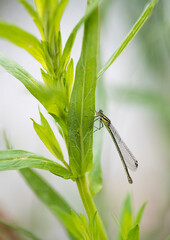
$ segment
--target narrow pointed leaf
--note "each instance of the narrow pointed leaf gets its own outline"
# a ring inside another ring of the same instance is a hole
[[[128,234],[127,239],[128,240],[139,240],[139,225],[137,225],[131,229]]]
[[[78,63],[76,69],[76,73],[74,85],[70,103],[69,107],[68,118],[69,127],[68,131],[69,143],[69,154],[70,166],[74,175],[79,176],[90,170],[92,167],[93,156],[92,152],[93,136],[93,127],[90,128],[91,122],[90,117],[93,121],[93,113],[95,106],[95,96],[97,67],[98,49],[98,10],[97,8],[85,23],[84,33],[83,44],[81,55]]]
[[[42,19],[43,19],[46,5],[47,0],[34,0],[35,5],[38,13],[41,18]]]
[[[6,71],[12,75],[20,81],[21,81],[34,97],[35,97],[41,102],[45,101],[43,95],[44,91],[45,93],[43,84],[39,82],[34,78],[25,70],[18,64],[17,63],[13,61],[8,59],[5,57],[0,53],[0,64],[2,67],[6,69]]]
[[[41,112],[40,113],[41,119],[41,123],[42,125],[37,124],[33,119],[33,125],[36,132],[39,137],[51,153],[57,158],[63,162],[67,167],[67,164],[64,159],[64,157],[61,150],[60,146],[51,128],[48,122],[45,118]]]
[[[42,22],[37,12],[30,3],[25,0],[19,0],[17,1],[21,2],[29,14],[30,14],[34,21],[41,34],[41,35],[43,38],[43,40],[45,40],[44,37],[43,27]]]
[[[71,233],[71,235],[75,237],[75,240],[85,240],[86,238],[85,239],[81,230],[81,225],[77,226],[73,218],[72,214],[69,214],[61,210],[56,207],[54,207],[53,210],[58,215],[62,222],[70,233]],[[91,239],[86,239],[89,240]]]
[[[56,34],[60,31],[60,21],[64,11],[67,5],[69,0],[61,0],[59,4],[57,5],[56,6],[54,11],[53,16],[50,22],[50,29],[49,36],[49,40],[51,40],[53,32],[54,32],[55,30]]]
[[[33,77],[17,63],[8,59],[5,57],[0,53],[0,65],[4,67],[8,73],[9,73],[15,77],[24,84],[24,85],[37,100],[40,101],[47,110],[55,119],[62,128],[65,138],[66,139],[67,139],[67,135],[66,118],[66,112],[63,112],[63,108],[64,110],[66,105],[67,107],[67,98],[63,98],[63,93],[60,88],[55,87],[55,88],[50,87],[46,87],[45,85],[40,82],[39,82]]]
[[[41,156],[40,155],[25,151],[21,150],[8,150],[4,151],[0,151],[0,171],[11,170],[17,170],[25,168],[34,168],[47,170],[58,176],[68,179],[72,178],[72,174],[67,169],[63,167],[59,164],[53,161]]]
[[[70,239],[75,240],[75,238],[70,233],[68,227],[67,229],[67,224],[65,224],[65,214],[67,216],[71,214],[71,209],[73,209],[63,198],[52,186],[47,183],[45,179],[33,170],[29,169],[21,169],[20,172],[24,179],[33,191],[37,196],[47,207],[62,223],[65,227],[69,233],[70,237]]]
[[[85,14],[80,20],[74,28],[71,33],[68,39],[64,48],[63,53],[61,60],[59,71],[59,75],[62,74],[68,63],[70,59],[70,56],[73,45],[78,31],[81,26],[90,16],[94,11],[97,7],[101,1],[102,0],[95,0],[88,8]]]
[[[29,238],[30,239],[35,240],[39,240],[41,239],[37,237],[32,233],[23,228],[22,228],[11,223],[5,221],[1,219],[0,220],[0,225],[2,225],[6,227],[10,228],[15,231]]]
[[[128,45],[138,32],[149,17],[150,17],[155,6],[159,0],[151,0],[147,5],[144,10],[143,12],[135,24],[130,31],[127,36],[122,43],[113,54],[105,64],[98,74],[98,78],[99,80],[104,73],[116,59],[123,51],[126,47]]]
[[[120,227],[121,227],[120,231],[120,235],[122,235],[126,240],[129,231],[133,226],[133,217],[132,206],[130,194],[128,194],[123,204],[122,209],[120,223]]]
[[[142,216],[143,216],[143,212],[144,212],[146,205],[146,201],[141,207],[138,212],[136,216],[135,222],[135,226],[136,224],[140,224]]]
[[[42,47],[41,49],[41,44],[38,39],[31,34],[14,25],[12,25],[8,23],[0,22],[0,37],[8,40],[14,44],[24,49],[28,52],[37,60],[41,63],[44,68],[46,68],[46,65],[44,61]]]
[[[52,9],[52,11],[55,11],[56,7],[59,3],[61,1],[57,0],[51,0],[50,3],[50,9]],[[50,0],[46,0],[48,1]]]
[[[54,83],[54,82],[50,75],[47,73],[42,69],[41,68],[41,73],[44,83],[47,87],[52,87]]]

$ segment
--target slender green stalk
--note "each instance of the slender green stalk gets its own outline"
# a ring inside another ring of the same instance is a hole
[[[82,175],[84,176],[77,178],[76,182],[77,184],[80,195],[85,209],[88,217],[90,219],[92,219],[97,211],[97,209],[92,196],[89,189],[87,182],[87,178],[86,175]],[[101,240],[107,240],[107,238],[105,230],[103,224],[99,215],[98,213],[96,216],[96,218],[97,230],[99,234]]]

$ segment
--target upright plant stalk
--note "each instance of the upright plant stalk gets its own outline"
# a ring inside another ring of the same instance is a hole
[[[96,228],[100,237],[99,239],[106,240],[107,240],[107,238],[105,230],[101,219],[98,213],[97,214],[97,209],[90,191],[89,188],[87,180],[87,176],[85,174],[84,176],[77,178],[76,182],[84,207],[88,216],[89,220],[95,218],[96,216]]]
[[[72,171],[76,180],[77,186],[89,220],[89,224],[93,221],[98,237],[94,239],[106,240],[107,238],[104,227],[99,215],[88,185],[87,178],[87,172],[92,169],[93,159],[93,151],[92,153],[93,145],[93,128],[88,128],[91,124],[90,118],[93,119],[93,112],[95,108],[95,93],[97,80],[98,60],[99,33],[100,29],[99,18],[99,11],[97,7],[93,12],[91,16],[86,20],[84,27],[84,32],[82,48],[81,55],[76,68],[76,72],[74,85],[70,102],[68,114],[68,121],[69,123],[68,128],[69,150],[69,164]],[[96,0],[88,1],[87,7],[87,11],[95,1]]]

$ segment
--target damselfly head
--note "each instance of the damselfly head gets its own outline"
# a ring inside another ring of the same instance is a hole
[[[98,113],[99,113],[103,114],[103,110],[100,109]]]

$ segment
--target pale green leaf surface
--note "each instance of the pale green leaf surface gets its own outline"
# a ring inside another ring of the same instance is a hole
[[[39,240],[41,239],[37,237],[32,233],[30,232],[25,229],[11,223],[5,221],[1,219],[0,220],[0,225],[2,225],[6,227],[8,227],[17,232],[29,238],[30,239],[35,240]]]
[[[44,68],[46,68],[46,65],[44,61],[43,52],[41,46],[41,44],[38,39],[31,34],[14,25],[12,25],[8,23],[0,22],[0,37],[8,40],[18,46],[24,49],[30,53],[33,57],[41,63]]]
[[[123,204],[122,209],[120,223],[121,230],[120,228],[121,234],[126,240],[129,231],[133,226],[133,216],[131,199],[130,194],[128,194]]]
[[[103,138],[103,131],[96,131],[94,134],[93,155],[94,153],[93,168],[88,174],[88,177],[89,187],[92,194],[93,195],[97,194],[102,188],[102,177],[101,158],[102,154]],[[97,85],[96,98],[96,104],[98,107],[99,105],[101,109],[106,109],[106,104],[108,96],[106,93],[104,83],[102,79],[100,80],[102,81],[98,81]],[[98,122],[94,125],[98,127]]]
[[[139,240],[139,225],[136,225],[136,226],[132,228],[129,232],[126,240]]]
[[[89,172],[88,177],[89,183],[89,187],[92,194],[93,195],[97,194],[101,189],[102,187],[102,173],[100,160],[101,156],[101,152],[102,146],[101,142],[102,139],[98,137],[95,141],[95,144],[98,144],[98,148],[97,146],[98,151],[95,151],[94,154],[94,158],[93,169]]]
[[[94,0],[92,4],[90,4],[85,14],[80,20],[74,28],[71,33],[68,39],[64,48],[63,53],[61,60],[59,71],[59,77],[61,73],[62,74],[67,65],[70,59],[70,56],[73,45],[77,34],[77,32],[81,26],[90,16],[94,11],[97,7],[101,1],[102,0]]]
[[[51,56],[49,52],[49,45],[47,41],[45,40],[46,41],[41,41],[42,49],[43,49],[44,57],[46,64],[47,68],[44,69],[53,77],[54,75],[54,69],[53,62]]]
[[[74,66],[73,59],[71,59],[67,67],[66,78],[66,88],[68,99],[68,101],[70,101],[72,90],[73,81],[74,77]]]
[[[73,216],[73,211],[69,214],[59,209],[57,208],[59,207],[54,207],[53,210],[58,215],[60,219],[62,219],[63,224],[65,225],[67,229],[76,239],[81,240],[85,240],[86,238],[84,237],[84,233],[82,232],[82,228],[83,226],[77,223],[75,219],[75,214],[76,216],[75,212]],[[86,239],[89,240],[91,239]],[[78,219],[78,216],[77,217]]]
[[[98,215],[97,211],[96,211],[92,219],[89,220],[89,226],[92,237],[93,240],[100,240],[100,234],[98,230],[97,229],[97,223],[96,218],[97,220],[97,213]]]
[[[56,7],[59,3],[59,0],[50,0],[50,9],[52,9],[52,11],[55,11]],[[49,0],[47,0],[47,1],[48,1]]]
[[[3,134],[3,138],[5,142],[6,149],[8,149],[9,150],[13,148],[12,144],[11,143],[8,138],[7,133],[6,135],[6,131],[4,131]]]
[[[146,205],[146,201],[141,207],[138,212],[135,219],[135,223],[133,224],[137,225],[135,224],[140,224],[142,216],[143,216],[143,212],[144,212]]]
[[[62,46],[62,40],[61,33],[59,30],[57,41],[57,55],[58,63],[57,70],[58,72],[59,65],[61,60],[62,54],[62,49],[63,51]]]
[[[54,83],[54,82],[50,75],[47,73],[42,69],[41,68],[41,73],[44,83],[47,87],[52,87]]]
[[[57,158],[63,162],[64,162],[64,158],[59,144],[48,122],[42,114],[40,111],[41,121],[41,123],[42,125],[37,124],[33,119],[33,125],[36,132],[39,137],[52,154]]]
[[[149,17],[150,17],[155,6],[159,0],[151,0],[147,5],[144,10],[143,12],[135,24],[130,31],[127,36],[122,43],[113,54],[105,64],[101,70],[99,71],[98,75],[98,79],[102,78],[101,77],[104,73],[116,59],[123,51],[126,47],[128,45],[138,32]]]
[[[60,21],[64,11],[67,5],[69,0],[61,0],[59,4],[57,5],[56,5],[52,18],[50,22],[49,38],[49,42],[51,42],[51,39],[54,32],[56,32],[57,36],[58,34],[58,33],[60,30]]]
[[[170,240],[170,235],[165,239],[166,240]]]
[[[11,170],[17,170],[25,168],[34,168],[47,170],[51,172],[56,175],[66,179],[68,179],[72,178],[72,174],[65,168],[63,167],[59,164],[44,157],[40,156],[40,155],[25,151],[21,150],[7,150],[3,151],[0,151],[0,171]]]
[[[41,18],[42,19],[43,19],[46,5],[47,1],[48,0],[34,0],[35,5],[38,13]]]
[[[36,25],[40,32],[43,39],[44,40],[45,40],[44,38],[44,34],[43,29],[42,22],[37,12],[30,3],[25,0],[19,0],[17,1],[21,2],[27,11],[33,19]]]
[[[71,213],[71,210],[72,208],[63,198],[52,186],[47,183],[45,179],[32,169],[21,169],[20,172],[24,178],[25,180],[34,192],[43,203],[53,212],[52,209],[55,205],[56,206],[64,211],[68,213]]]
[[[12,75],[24,84],[25,87],[29,90],[31,94],[35,97],[41,102],[45,101],[44,100],[43,91],[44,93],[44,88],[43,84],[39,82],[34,78],[25,70],[18,64],[17,63],[13,61],[8,59],[5,57],[0,53],[0,64],[2,67],[6,69],[6,71]]]
[[[94,149],[94,154],[93,169],[88,173],[88,177],[89,187],[92,195],[94,195],[98,193],[101,190],[102,186],[102,173],[101,164],[100,159],[101,161],[102,142],[102,137],[100,137],[101,135],[99,137],[95,137],[94,142],[94,147],[96,147],[96,149]]]
[[[0,65],[6,69],[6,71],[12,75],[24,84],[24,85],[37,100],[39,100],[51,115],[52,115],[62,128],[65,137],[67,140],[67,130],[65,122],[66,122],[66,112],[64,116],[63,110],[65,107],[67,103],[67,99],[63,99],[63,93],[62,89],[58,88],[58,86],[54,88],[50,87],[46,87],[45,85],[40,82],[39,82],[33,77],[17,63],[8,59],[1,54],[0,55]],[[62,99],[63,101],[60,100]]]
[[[69,107],[68,118],[69,127],[68,131],[69,143],[69,154],[70,166],[74,175],[77,176],[81,176],[92,168],[93,152],[92,154],[93,134],[93,128],[89,126],[92,125],[93,116],[93,112],[95,107],[95,97],[96,79],[97,69],[98,47],[98,12],[96,9],[93,13],[85,23],[83,43],[82,52],[78,63],[76,69],[76,73],[75,80],[70,103]]]
[[[52,186],[47,183],[45,179],[33,170],[29,169],[21,169],[20,172],[24,179],[33,191],[37,196],[47,207],[63,224],[67,230],[68,232],[67,226],[65,223],[65,215],[67,216],[71,214],[71,210],[72,208],[63,198]],[[70,238],[70,239],[75,240],[75,239],[69,232]],[[62,211],[63,215],[61,213]]]

